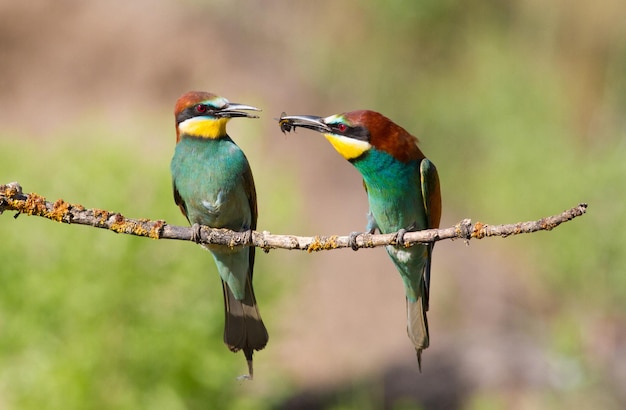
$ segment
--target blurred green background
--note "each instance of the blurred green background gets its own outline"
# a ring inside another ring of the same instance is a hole
[[[260,121],[233,120],[228,131],[248,155],[257,181],[261,230],[302,235],[345,234],[365,227],[367,207],[358,174],[318,135],[304,130],[284,137],[273,119],[282,113],[327,115],[362,108],[380,111],[419,137],[424,151],[439,168],[444,202],[444,227],[466,218],[493,224],[536,219],[588,201],[588,214],[551,232],[470,243],[445,241],[436,245],[430,310],[431,346],[424,354],[421,375],[406,333],[402,285],[383,249],[310,254],[277,250],[257,257],[255,288],[270,335],[269,347],[255,355],[255,382],[242,384],[234,379],[246,371],[243,356],[230,354],[222,342],[223,309],[219,281],[210,255],[193,244],[119,236],[109,232],[5,214],[0,219],[0,409],[201,409],[210,408],[447,409],[626,408],[626,190],[626,3],[618,0],[591,2],[580,0],[446,1],[188,1],[82,2],[75,0],[16,2],[0,0],[0,184],[18,180],[26,191],[138,217],[185,223],[172,199],[169,166],[174,144],[173,104],[179,95],[191,89],[212,91],[234,101],[264,108]]]

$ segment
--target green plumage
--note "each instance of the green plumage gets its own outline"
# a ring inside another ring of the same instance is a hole
[[[412,230],[429,229],[429,210],[427,206],[432,184],[438,179],[434,165],[426,158],[402,162],[385,152],[373,148],[352,163],[362,175],[367,192],[370,210],[368,232],[378,228],[381,233],[393,233],[401,229]],[[428,305],[432,245],[416,245],[409,248],[404,248],[397,246],[386,246],[387,252],[399,272],[404,284],[408,308],[408,334],[416,348],[419,359],[422,350],[429,346],[428,324],[426,316]]]
[[[240,231],[256,229],[257,215],[256,196],[253,178],[247,159],[239,147],[227,136],[215,139],[193,137],[182,135],[177,145],[171,165],[175,201],[191,223]],[[249,362],[251,372],[252,351],[262,349],[268,341],[268,335],[258,311],[252,285],[255,251],[255,247],[240,247],[234,248],[214,245],[205,247],[212,253],[223,283],[226,319],[225,324],[224,341],[232,351],[243,350]]]
[[[407,332],[416,349],[418,362],[421,369],[421,351],[429,346],[429,334],[426,314],[429,304],[430,269],[433,245],[415,245],[411,247],[403,246],[401,231],[420,230],[439,227],[441,213],[441,196],[437,171],[434,165],[426,158],[417,145],[417,139],[382,114],[369,110],[357,110],[323,118],[311,115],[280,115],[279,126],[284,133],[299,127],[306,128],[322,133],[342,156],[353,164],[362,175],[369,202],[368,226],[366,231],[373,233],[377,229],[386,234],[398,232],[398,245],[385,247],[404,283],[407,305]],[[351,234],[351,241],[353,245],[358,232]]]
[[[191,223],[219,228],[226,228],[237,231],[247,230],[251,229],[253,217],[251,198],[255,186],[249,186],[252,176],[246,157],[236,144],[228,137],[215,140],[184,136],[177,145],[171,165],[174,187],[184,204],[186,216]],[[222,280],[226,282],[237,299],[243,299],[249,262],[249,247],[233,250],[217,246],[210,249],[215,257]],[[254,225],[256,225],[256,208],[254,214]]]

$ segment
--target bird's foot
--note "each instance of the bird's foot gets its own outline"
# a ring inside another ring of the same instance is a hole
[[[377,227],[375,225],[371,227],[368,223],[368,229],[364,232],[359,232],[355,231],[350,233],[349,235],[349,239],[348,243],[353,250],[356,251],[360,248],[359,247],[356,240],[359,235],[370,234],[368,235],[373,235],[376,231]]]
[[[192,240],[196,243],[200,243],[201,239],[201,225],[196,223],[195,222],[192,226]]]
[[[352,249],[354,251],[358,251],[359,248],[356,241],[357,236],[361,235],[363,233],[354,231],[349,234],[349,239],[348,243]]]
[[[247,245],[252,243],[252,236],[253,232],[251,228],[250,230],[249,228],[243,232],[243,237],[242,239],[243,243]]]
[[[407,246],[404,237],[407,232],[410,232],[415,231],[416,227],[416,223],[412,223],[407,229],[403,228],[399,229],[396,235],[396,236],[395,240],[398,245],[405,247]]]
[[[406,247],[404,237],[407,232],[407,230],[403,228],[402,228],[397,232],[395,241],[396,243],[397,244],[404,247],[405,245]]]

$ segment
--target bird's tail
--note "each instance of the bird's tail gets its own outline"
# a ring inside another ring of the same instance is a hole
[[[242,349],[248,362],[249,378],[253,378],[253,373],[252,358],[254,350],[261,350],[266,346],[269,337],[260,315],[256,302],[253,289],[249,279],[247,280],[245,296],[243,300],[237,300],[232,292],[226,283],[222,281],[224,295],[225,309],[225,319],[224,342],[233,353]]]
[[[428,309],[428,297],[423,288],[422,291],[415,302],[407,301],[407,311],[408,317],[407,332],[409,337],[415,346],[419,368],[421,372],[421,356],[422,350],[426,349],[429,345],[429,338],[428,323],[426,313]]]

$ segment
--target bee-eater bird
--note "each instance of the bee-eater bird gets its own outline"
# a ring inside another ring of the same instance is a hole
[[[426,158],[418,146],[418,140],[404,129],[377,112],[362,110],[344,113],[323,118],[309,115],[281,116],[279,123],[283,132],[300,127],[307,128],[323,134],[339,154],[355,166],[362,176],[369,203],[367,231],[373,234],[377,228],[382,233],[398,232],[397,246],[388,245],[386,249],[402,278],[406,295],[408,315],[407,333],[416,349],[418,364],[421,370],[421,351],[429,346],[428,324],[426,315],[429,305],[430,270],[433,244],[405,247],[403,237],[406,231],[435,228],[439,226],[441,211],[441,199],[438,174],[434,164]],[[355,241],[357,233],[352,233],[351,240],[354,248]]]
[[[257,225],[257,198],[252,173],[247,159],[243,152],[226,133],[226,124],[233,117],[259,118],[245,111],[261,111],[255,107],[230,102],[226,99],[211,93],[193,91],[182,95],[177,101],[175,107],[176,133],[176,146],[171,165],[174,199],[189,222],[193,225],[198,238],[201,225],[240,231],[255,230]],[[225,309],[224,342],[233,353],[243,349],[248,364],[249,378],[253,378],[252,351],[264,349],[268,341],[268,333],[262,321],[256,302],[252,282],[255,254],[255,247],[240,247],[232,248],[216,245],[207,245],[206,249],[212,253],[222,281]]]

